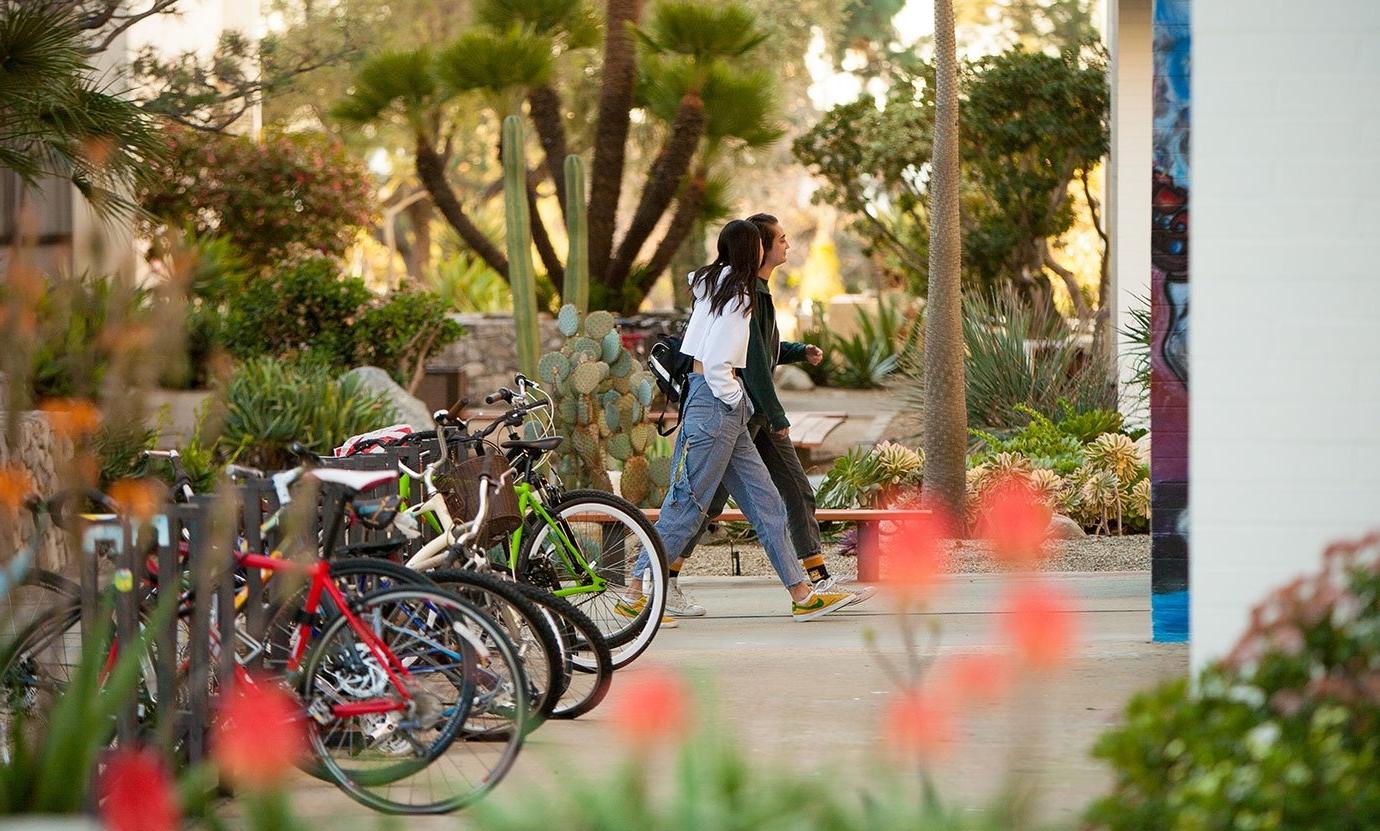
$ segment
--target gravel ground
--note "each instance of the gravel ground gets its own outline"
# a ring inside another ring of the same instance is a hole
[[[1148,570],[1150,566],[1150,536],[1145,534],[1122,536],[1092,536],[1079,540],[1052,543],[1038,570],[1054,572],[1083,572]],[[999,570],[985,542],[969,540],[958,543],[951,548],[948,570],[952,573],[985,573]],[[724,576],[732,574],[730,547],[726,544],[699,546],[682,573],[688,576]],[[775,574],[761,546],[754,543],[737,545],[743,576],[771,576]],[[835,553],[837,546],[826,543],[826,563],[831,573],[850,579],[856,576],[856,558]]]

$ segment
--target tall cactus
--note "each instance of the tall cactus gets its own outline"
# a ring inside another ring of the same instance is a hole
[[[536,378],[540,354],[540,335],[538,327],[535,279],[531,254],[531,238],[526,181],[523,123],[518,116],[510,115],[504,119],[502,131],[505,206],[509,271],[508,276],[513,298],[518,364],[523,373]]]
[[[588,240],[584,167],[582,159],[577,155],[567,155],[564,164],[564,176],[566,184],[566,217],[569,246],[562,297],[562,302],[573,305],[582,316],[588,311],[589,287],[588,258]]]

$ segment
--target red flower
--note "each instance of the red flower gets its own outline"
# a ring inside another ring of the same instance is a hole
[[[893,750],[905,756],[918,755],[925,759],[934,759],[944,754],[957,738],[957,724],[952,706],[945,696],[916,689],[902,692],[893,696],[886,708],[881,725],[883,741]]]
[[[688,707],[684,681],[678,676],[657,667],[645,671],[631,682],[616,703],[614,710],[614,723],[618,731],[634,746],[646,746],[677,738],[683,734],[688,724]]]
[[[991,488],[983,498],[982,513],[986,526],[985,536],[991,543],[994,554],[1008,565],[1019,568],[1032,568],[1038,561],[1042,547],[1048,539],[1050,512],[1035,496],[1028,484],[1019,478],[1010,477]]]
[[[1051,587],[1037,584],[1019,589],[1007,597],[1003,620],[1007,636],[1016,650],[1018,658],[1029,667],[1037,669],[1051,669],[1064,662],[1076,641],[1076,611],[1072,602],[1063,592]]]
[[[886,549],[881,552],[883,581],[889,585],[899,601],[904,602],[922,599],[938,585],[945,570],[945,540],[952,537],[951,527],[940,512],[936,511],[918,519],[905,521],[892,536]]]
[[[99,810],[103,822],[110,831],[172,831],[180,825],[180,814],[175,798],[171,780],[157,754],[145,749],[119,749],[111,754],[98,782]]]
[[[283,777],[308,753],[304,717],[297,699],[270,679],[260,678],[252,682],[239,682],[220,709],[212,751],[214,759],[224,775],[238,785],[253,790],[272,790],[281,786]]]

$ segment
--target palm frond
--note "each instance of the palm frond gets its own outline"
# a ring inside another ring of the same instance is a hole
[[[357,72],[352,91],[332,108],[331,113],[336,119],[355,124],[364,124],[377,120],[387,111],[395,107],[405,113],[419,112],[438,95],[438,84],[433,71],[434,61],[429,49],[423,49],[383,52],[368,59]]]
[[[635,32],[639,40],[653,52],[683,55],[701,63],[707,63],[715,59],[739,57],[762,43],[768,36],[758,27],[756,15],[750,8],[739,2],[706,3],[701,0],[666,0],[656,6],[645,27],[636,27]]]
[[[438,55],[436,71],[441,82],[456,92],[484,91],[498,93],[542,84],[548,81],[554,69],[552,41],[550,37],[525,32],[515,27],[501,33],[477,30],[467,32]]]

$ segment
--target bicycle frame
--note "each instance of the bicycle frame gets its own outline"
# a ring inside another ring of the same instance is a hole
[[[354,612],[344,595],[331,579],[329,561],[319,560],[310,564],[301,564],[253,553],[236,554],[237,563],[248,568],[258,568],[269,571],[287,571],[309,576],[311,582],[303,608],[302,620],[298,624],[298,638],[287,665],[290,672],[299,669],[310,640],[311,620],[320,609],[322,595],[329,597],[339,612],[377,660],[401,700],[361,701],[332,705],[331,714],[339,718],[404,710],[413,696],[408,690],[404,679],[410,678],[410,673],[404,665],[378,637]]]
[[[547,511],[532,485],[527,482],[518,482],[514,486],[518,501],[519,516],[535,514],[557,537],[557,549],[566,568],[574,575],[581,569],[590,577],[590,583],[556,589],[552,593],[558,596],[566,597],[578,594],[594,594],[604,592],[607,587],[606,581],[592,568],[566,530],[566,525],[563,520],[555,518]],[[509,547],[509,569],[516,573],[525,523],[511,535]]]

